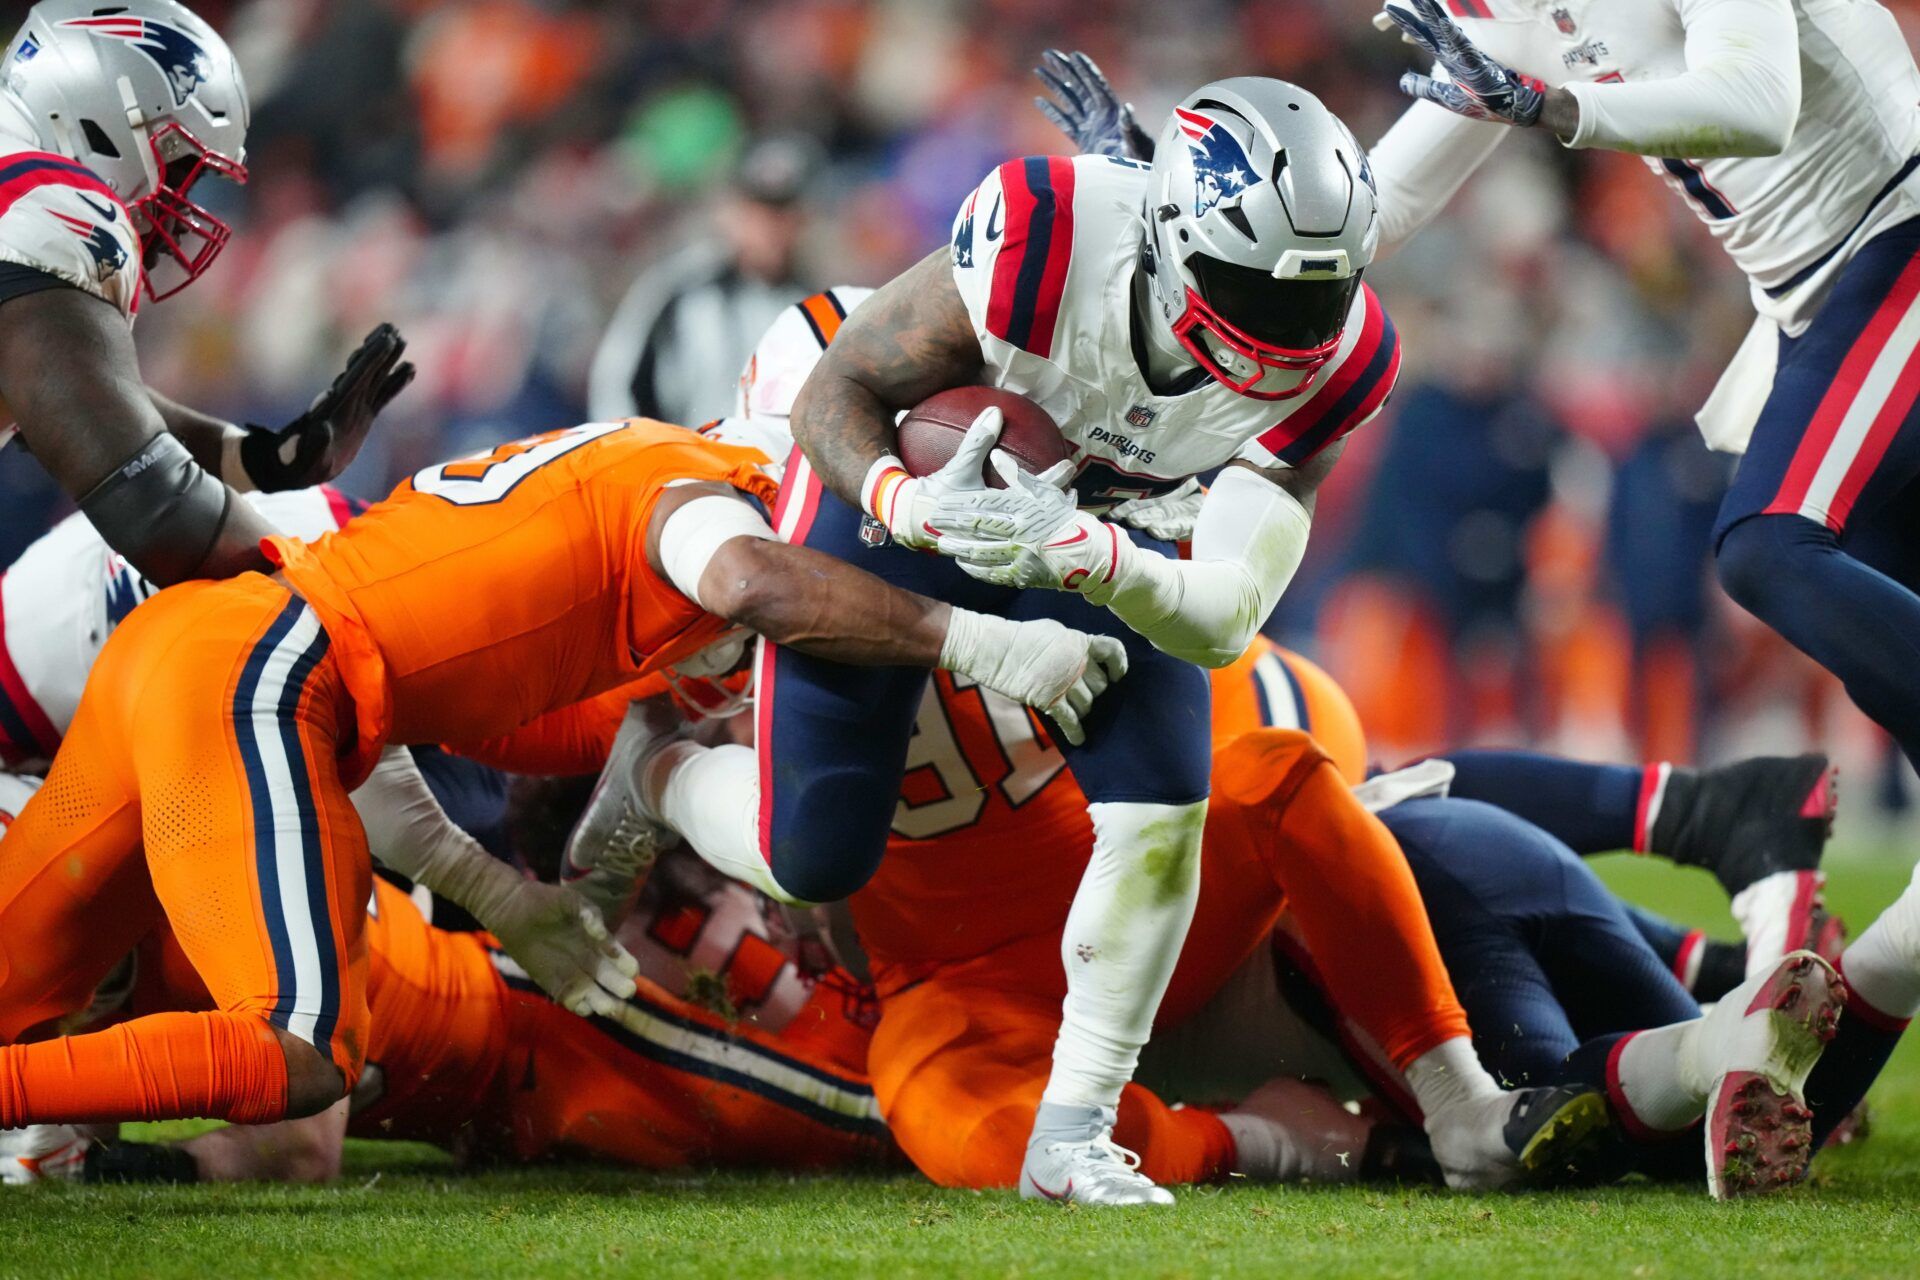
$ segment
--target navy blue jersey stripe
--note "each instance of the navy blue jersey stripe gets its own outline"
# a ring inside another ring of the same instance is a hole
[[[1056,204],[1047,158],[1031,157],[1021,161],[1025,182],[1033,203],[1026,227],[1021,260],[1013,296],[1006,340],[1016,347],[1029,350],[1040,291],[1045,276],[1054,229]]]
[[[676,1070],[750,1092],[832,1128],[860,1135],[883,1137],[886,1131],[884,1123],[874,1118],[851,1116],[835,1111],[756,1077],[659,1045],[602,1016],[590,1019],[594,1026],[631,1051]],[[648,1015],[674,1025],[686,1027],[707,1038],[726,1041],[743,1050],[828,1083],[848,1093],[871,1097],[871,1087],[818,1071],[803,1062],[766,1052],[760,1046],[724,1035],[705,1025],[678,1018],[651,1004],[644,1009]],[[502,974],[503,980],[516,990],[544,996],[537,984],[514,975]]]
[[[1390,317],[1383,312],[1380,340],[1363,373],[1350,385],[1336,402],[1323,411],[1318,422],[1301,436],[1287,444],[1274,456],[1290,465],[1295,465],[1312,457],[1351,426],[1350,420],[1361,408],[1391,368],[1398,345],[1396,329]]]
[[[284,1027],[286,1013],[290,1011],[295,969],[289,941],[279,915],[280,885],[273,847],[273,807],[251,710],[265,665],[298,616],[301,602],[290,600],[249,655],[235,692],[232,712],[234,729],[246,776],[251,811],[257,881],[280,992],[272,1021]]]
[[[1852,237],[1886,198],[1920,167],[1920,154],[1910,158],[1879,190],[1853,225],[1842,235],[1836,239],[1831,247],[1784,282],[1763,290],[1769,297],[1778,298],[1803,284],[1830,261]]]
[[[13,701],[4,684],[0,682],[0,746],[7,748],[6,754],[22,760],[34,759],[43,755],[43,749]]]
[[[325,881],[324,859],[318,826],[317,808],[295,718],[307,679],[329,646],[326,631],[319,630],[314,640],[294,662],[284,685],[278,708],[281,741],[292,782],[300,832],[307,903],[319,960],[320,978],[320,1005],[314,1028],[315,1047],[331,1057],[333,1035],[338,1019],[340,1004],[336,953]],[[290,1015],[293,1009],[286,993],[281,997]]]
[[[1736,212],[1715,189],[1709,186],[1698,165],[1688,160],[1673,158],[1663,158],[1661,163],[1669,173],[1680,181],[1691,198],[1713,219],[1720,220],[1732,217]]]
[[[50,170],[73,176],[88,178],[96,182],[104,182],[98,175],[84,166],[62,160],[46,158],[31,158],[0,166],[0,184],[34,172]]]

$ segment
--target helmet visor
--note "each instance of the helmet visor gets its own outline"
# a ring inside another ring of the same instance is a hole
[[[1223,261],[1204,254],[1193,254],[1185,263],[1208,310],[1240,333],[1277,353],[1314,353],[1339,337],[1360,282],[1360,272],[1341,279],[1279,279],[1264,270]]]

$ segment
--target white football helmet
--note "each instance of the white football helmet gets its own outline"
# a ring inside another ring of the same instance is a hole
[[[1361,273],[1373,258],[1379,235],[1374,184],[1363,152],[1351,132],[1316,96],[1292,84],[1271,78],[1237,77],[1206,84],[1178,104],[1156,144],[1146,211],[1153,299],[1177,342],[1210,374],[1242,395],[1275,401],[1302,394],[1336,353]]]
[[[33,8],[5,54],[1,96],[35,129],[37,145],[85,166],[104,181],[128,207],[141,234],[147,291],[155,301],[177,291],[205,271],[231,236],[229,225],[189,199],[194,184],[207,172],[244,183],[244,143],[250,112],[244,82],[229,48],[212,28],[175,0],[134,0],[102,5],[89,0],[43,0]]]

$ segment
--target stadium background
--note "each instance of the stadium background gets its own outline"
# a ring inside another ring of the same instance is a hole
[[[210,276],[140,319],[140,348],[148,379],[161,390],[238,419],[276,423],[299,411],[362,331],[389,318],[407,334],[422,375],[384,420],[344,483],[370,498],[427,461],[585,417],[589,366],[609,314],[638,272],[732,232],[761,260],[793,236],[793,293],[838,282],[877,284],[942,239],[960,197],[1000,158],[1065,147],[1032,106],[1034,56],[1047,45],[1089,50],[1150,122],[1191,86],[1227,72],[1280,74],[1311,87],[1371,143],[1404,105],[1394,86],[1407,52],[1369,27],[1364,0],[1190,1],[956,0],[263,0],[196,6],[230,38],[256,103],[249,186],[207,197],[235,219],[236,238]],[[1440,222],[1368,276],[1391,306],[1408,346],[1400,390],[1384,418],[1362,430],[1324,496],[1310,560],[1272,629],[1324,660],[1357,696],[1384,761],[1459,742],[1531,743],[1577,754],[1707,756],[1821,743],[1847,765],[1856,813],[1898,812],[1907,790],[1904,766],[1831,682],[1730,605],[1712,582],[1705,537],[1729,465],[1701,447],[1689,419],[1749,321],[1744,288],[1687,209],[1628,156],[1572,153],[1534,135],[1513,140]],[[753,217],[727,195],[743,148],[768,133],[804,133],[819,144],[793,215]],[[0,456],[0,555],[12,556],[62,511],[62,498],[17,449]],[[1920,4],[1894,4],[1912,33]],[[9,29],[26,5],[3,5]]]

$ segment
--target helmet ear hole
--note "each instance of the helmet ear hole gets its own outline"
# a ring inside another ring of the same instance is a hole
[[[80,122],[83,136],[90,149],[95,153],[116,159],[120,158],[121,153],[102,127],[92,118],[83,118]]]

